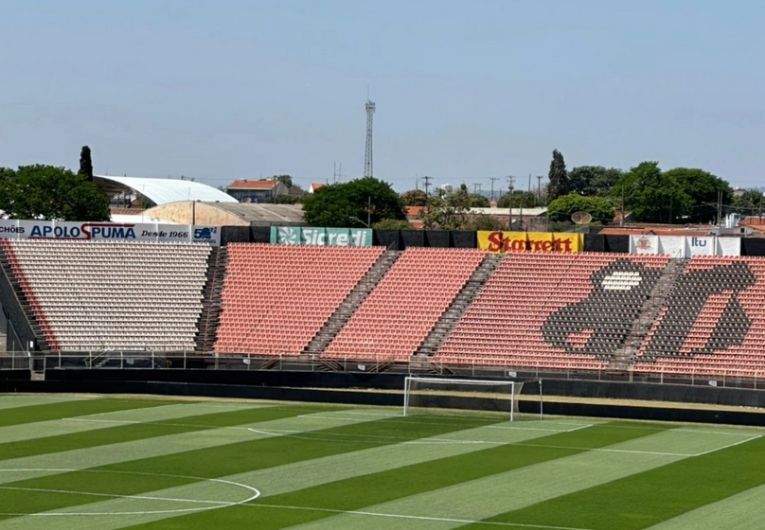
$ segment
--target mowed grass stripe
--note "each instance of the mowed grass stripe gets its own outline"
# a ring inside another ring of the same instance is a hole
[[[765,438],[758,437],[733,446],[686,459],[596,487],[590,488],[488,519],[489,522],[505,522],[546,525],[572,526],[598,530],[609,530],[615,528],[626,530],[641,529],[758,486],[765,484]],[[490,525],[475,524],[464,528],[478,529],[495,528]]]
[[[80,432],[133,423],[152,422],[175,420],[186,416],[199,415],[206,413],[234,411],[248,409],[261,408],[275,405],[262,403],[254,403],[248,406],[237,404],[209,403],[181,403],[148,408],[119,410],[119,411],[30,423],[0,427],[0,443],[7,443],[34,439],[43,436],[55,436]]]
[[[259,529],[272,530],[305,524],[335,515],[338,511],[342,512],[358,510],[370,505],[402,498],[501,473],[568,456],[594,448],[603,447],[664,430],[663,426],[641,429],[612,428],[615,424],[605,423],[569,432],[537,438],[534,444],[509,444],[483,449],[465,454],[435,460],[303,489],[280,495],[269,496],[245,505],[198,513],[137,526],[130,528],[157,529],[206,528],[218,523],[228,528],[244,527],[249,522]],[[262,487],[267,493],[267,484]]]
[[[306,409],[288,406],[271,407],[237,410],[182,417],[164,421],[151,421],[103,427],[104,423],[94,423],[102,427],[86,431],[0,444],[0,461],[37,455],[88,448],[176,434],[257,423],[295,416],[305,413]]]
[[[98,396],[73,394],[4,394],[0,393],[0,410],[25,406],[45,404],[48,403],[59,403],[67,401],[81,401],[85,400],[98,399]]]
[[[48,511],[82,503],[82,495],[56,494],[49,490],[91,492],[113,495],[134,495],[159,489],[166,489],[196,482],[201,478],[213,478],[282,465],[406,440],[438,435],[462,428],[464,424],[440,418],[438,422],[420,418],[401,419],[395,418],[345,425],[323,430],[303,432],[300,437],[291,436],[288,443],[280,436],[178,453],[156,458],[136,460],[88,470],[57,474],[0,486],[0,513],[11,513]],[[487,425],[497,419],[485,419]],[[144,475],[147,471],[155,475]]]
[[[168,400],[132,399],[110,398],[100,398],[88,400],[78,400],[30,405],[3,409],[0,415],[0,426],[16,425],[72,417],[129,409],[135,409],[162,406],[168,404]]]
[[[650,530],[714,530],[726,528],[733,528],[737,530],[760,530],[765,528],[765,509],[763,509],[763,499],[765,499],[765,486],[759,486],[713,503],[708,504],[650,527]]]
[[[515,425],[503,424],[471,428],[416,440],[338,454],[255,471],[222,477],[227,481],[259,488],[265,498],[275,495],[346,479],[479,450],[501,443],[530,441],[555,431],[562,432],[576,428],[575,424],[558,425],[553,422],[530,422]],[[46,521],[46,530],[65,530],[74,526],[81,530],[115,530],[133,522],[137,524],[164,519],[178,515],[170,513],[158,514],[154,513],[125,517],[67,515],[63,517],[49,517]],[[61,510],[65,512],[111,513],[128,511],[133,512],[182,507],[180,503],[121,499],[113,499]],[[195,483],[167,490],[147,492],[151,496],[157,498],[192,499],[209,499],[213,493],[209,483]],[[0,529],[30,530],[40,523],[35,518],[27,517],[0,522]],[[239,491],[224,499],[230,501],[243,492]],[[284,436],[287,443],[289,436]]]
[[[310,413],[252,424],[176,434],[84,449],[58,452],[0,461],[0,484],[57,474],[63,469],[76,470],[110,465],[127,461],[161,457],[172,454],[192,450],[214,449],[218,446],[279,436],[278,432],[305,432],[325,429],[367,421],[371,418],[381,418],[380,414],[370,415],[349,415],[345,409],[326,411],[317,407]]]
[[[301,530],[326,530],[336,528],[353,528],[364,525],[374,525],[376,530],[399,529],[403,523],[412,530],[447,530],[460,527],[467,521],[479,521],[508,511],[522,508],[542,501],[662,466],[707,450],[718,448],[730,442],[730,435],[723,433],[691,432],[684,429],[671,429],[607,446],[497,474],[381,504],[364,507],[360,513],[342,514],[301,526]],[[533,439],[529,445],[537,445]]]

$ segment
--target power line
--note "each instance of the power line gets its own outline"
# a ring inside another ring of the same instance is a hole
[[[499,177],[490,177],[489,179],[491,182],[491,188],[490,199],[493,200],[495,199],[494,192],[494,183],[499,180]]]

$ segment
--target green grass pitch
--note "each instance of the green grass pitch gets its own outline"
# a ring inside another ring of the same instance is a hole
[[[399,409],[237,401],[184,400],[73,395],[0,395],[0,529],[218,529],[222,530],[298,528],[302,530],[386,529],[541,529],[564,530],[765,528],[765,431],[756,428],[599,420],[579,418],[529,418],[512,423],[501,417],[476,414],[402,416]]]

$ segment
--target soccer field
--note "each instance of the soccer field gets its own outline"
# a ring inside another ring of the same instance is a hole
[[[303,530],[368,529],[634,529],[765,528],[765,431],[759,429],[566,418],[531,418],[512,423],[499,416],[465,415],[401,416],[401,410],[324,405],[61,395],[0,395],[0,529],[251,529],[299,528]]]

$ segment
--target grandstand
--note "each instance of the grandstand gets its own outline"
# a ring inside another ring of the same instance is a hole
[[[331,358],[407,362],[484,259],[485,252],[477,250],[425,248],[413,248],[406,250],[350,319],[348,323],[325,350],[324,357]]]
[[[685,260],[659,256],[588,252],[565,254],[511,253],[493,256],[476,249],[411,248],[399,253],[379,247],[354,248],[233,243],[220,253],[209,246],[186,243],[131,243],[19,239],[0,242],[4,270],[42,352],[200,352],[212,358],[260,357],[326,364],[325,368],[347,370],[372,362],[376,370],[423,370],[459,372],[476,367],[493,371],[651,374],[686,376],[761,378],[765,372],[762,343],[765,338],[765,315],[761,302],[765,293],[765,259],[754,257],[695,257]],[[7,310],[15,330],[20,317]]]
[[[300,354],[354,287],[382,255],[383,249],[379,247],[353,248],[306,246],[231,244],[228,248],[228,266],[222,294],[222,309],[215,347],[216,353],[231,354],[290,355]]]
[[[83,352],[116,350],[139,351],[194,351],[198,321],[202,309],[202,291],[206,279],[207,259],[212,247],[208,245],[164,243],[100,242],[20,239],[0,241],[6,262],[43,333],[41,340],[50,350]]]
[[[582,253],[565,255],[525,254],[510,254],[504,260],[438,352],[434,360],[446,364],[471,364],[550,369],[598,370],[606,367],[610,358],[626,338],[631,323],[638,315],[668,258],[638,258],[628,261],[615,254]]]

